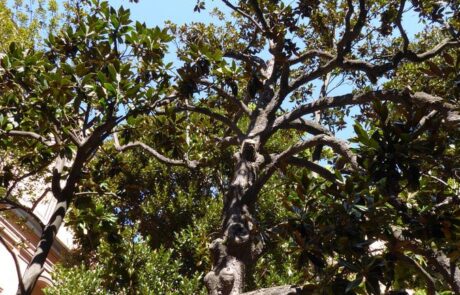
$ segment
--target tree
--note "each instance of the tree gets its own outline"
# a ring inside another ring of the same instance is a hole
[[[118,153],[108,141],[104,153],[98,154],[88,169],[90,173],[83,182],[67,220],[67,225],[73,229],[79,249],[60,271],[55,288],[49,290],[50,294],[60,294],[64,292],[79,294],[72,285],[66,285],[67,277],[91,278],[97,275],[101,294],[145,294],[141,286],[161,283],[161,291],[154,289],[156,294],[205,294],[203,278],[211,263],[207,247],[207,236],[214,235],[218,232],[222,198],[216,187],[222,177],[229,169],[230,159],[223,160],[211,169],[204,168],[191,170],[183,167],[167,167],[155,160],[143,149],[133,149],[125,153]],[[193,116],[186,125],[185,115],[164,118],[156,116],[153,120],[139,116],[127,126],[120,126],[123,130],[119,135],[134,137],[164,153],[178,149],[177,154],[183,154],[185,135],[182,131],[194,120]],[[266,265],[256,266],[254,285],[258,286],[263,282],[284,282],[296,275],[289,272],[295,262],[287,264],[283,257],[283,248],[274,245],[265,253],[284,263],[271,263],[272,273],[267,273]],[[267,226],[274,226],[284,220],[281,202],[277,196],[282,192],[281,186],[270,185],[260,211],[263,216],[260,221]],[[166,251],[166,259],[158,259],[155,268],[143,267],[144,263]],[[148,251],[132,251],[139,240],[147,240]],[[201,135],[189,138],[195,148],[207,142]],[[207,147],[207,155],[221,152]],[[206,129],[212,128],[200,119],[196,124],[205,124]],[[180,134],[171,140],[172,134]]]
[[[12,194],[16,183],[32,175],[40,174],[46,179],[57,205],[48,223],[44,224],[40,242],[20,282],[17,294],[30,294],[40,274],[56,234],[75,195],[78,184],[84,175],[86,165],[118,124],[129,116],[150,112],[164,101],[163,90],[168,87],[169,79],[162,61],[166,48],[165,44],[170,38],[165,31],[156,28],[150,29],[141,23],[132,24],[128,11],[122,8],[116,10],[110,7],[107,2],[91,1],[88,12],[82,9],[77,11],[76,23],[66,25],[58,35],[50,34],[43,49],[33,49],[13,42],[1,59],[0,76],[0,135],[2,148],[9,155],[9,151],[15,150],[14,162],[16,166],[10,174],[23,171],[24,175],[16,175],[3,180],[3,195],[1,201],[11,208],[19,208],[31,214],[31,209],[20,205]]]
[[[443,220],[437,219],[434,213],[422,214],[427,201],[422,198],[412,210],[400,200],[408,195],[404,187],[431,189],[430,176],[416,177],[419,172],[442,174],[445,182],[455,177],[440,168],[431,168],[433,163],[447,165],[448,161],[439,161],[417,150],[418,141],[432,138],[430,144],[438,149],[434,132],[440,130],[454,141],[460,118],[457,102],[437,89],[410,87],[398,80],[400,71],[410,69],[411,77],[424,72],[441,70],[431,65],[429,71],[424,65],[459,47],[458,4],[454,1],[447,2],[445,8],[433,1],[299,1],[288,5],[282,1],[239,1],[235,4],[222,0],[232,12],[232,21],[226,21],[223,13],[215,12],[223,26],[196,23],[181,27],[169,24],[179,41],[178,55],[184,64],[177,70],[177,81],[173,87],[162,88],[161,78],[151,72],[141,75],[146,68],[142,59],[140,70],[123,77],[122,81],[135,81],[139,74],[146,91],[128,96],[133,101],[123,101],[123,106],[144,107],[151,112],[129,111],[120,117],[117,108],[111,114],[121,119],[105,130],[96,147],[101,147],[110,133],[116,131],[111,149],[134,153],[144,162],[154,158],[166,166],[180,166],[193,169],[183,174],[177,171],[160,174],[160,188],[169,188],[176,183],[187,184],[191,174],[209,180],[204,187],[222,198],[222,221],[218,233],[209,233],[212,269],[204,278],[209,294],[240,294],[250,289],[259,288],[260,268],[274,266],[267,259],[283,252],[283,248],[266,255],[276,235],[288,238],[287,244],[298,253],[299,263],[306,273],[305,277],[296,281],[297,285],[285,285],[286,280],[270,280],[270,284],[280,281],[283,285],[256,290],[245,294],[296,294],[307,293],[354,294],[358,292],[380,293],[381,282],[393,293],[401,280],[393,275],[409,265],[409,274],[424,278],[428,292],[448,286],[456,292],[457,278],[446,272],[446,262],[455,267],[454,251],[444,251],[456,244],[441,236],[433,240],[435,247],[421,247],[421,239],[434,232],[423,232],[420,228],[427,224],[439,232],[441,223],[454,227],[449,211],[442,208]],[[106,178],[115,195],[130,196],[122,187],[136,182],[136,177],[112,172],[108,174],[95,163],[97,173],[92,172],[96,184],[79,182],[78,193],[92,193],[94,188],[103,201],[90,199],[89,206],[74,204],[79,216],[69,216],[83,228],[76,233],[84,236],[84,221],[104,220],[94,234],[108,240],[112,232],[122,241],[98,245],[99,262],[107,260],[107,248],[122,253],[129,246],[142,248],[145,243],[117,228],[138,220],[145,227],[142,237],[162,227],[153,226],[145,219],[166,213],[166,217],[176,218],[180,211],[156,204],[152,206],[152,216],[135,216],[150,192],[135,188],[131,200],[104,199],[106,188],[100,186]],[[91,102],[108,106],[117,98],[117,74],[124,71],[108,65],[104,76],[91,74],[94,69],[87,69],[104,100]],[[415,11],[426,30],[437,28],[442,39],[420,44],[411,41],[403,26],[409,11]],[[362,110],[355,126],[359,146],[354,148],[335,133],[348,125],[348,113],[358,108]],[[146,273],[139,271],[139,277],[122,271],[131,261],[123,258],[122,266],[106,275],[116,274],[120,285],[133,282],[145,282]],[[435,266],[434,273],[445,278],[446,283],[437,281],[414,258],[414,254],[422,255]],[[392,243],[385,257],[372,253],[369,246],[376,238]],[[161,116],[165,130],[149,137],[145,129]],[[170,190],[159,199],[182,200],[177,193],[187,193],[186,185],[177,190]],[[143,263],[170,263],[164,254],[150,260],[141,255]],[[451,192],[448,187],[443,193],[433,186],[437,201],[442,203]],[[141,38],[123,35],[135,53]],[[442,151],[443,155],[458,155],[457,141]],[[101,6],[102,20],[110,18],[106,14],[121,15]],[[177,291],[177,284],[164,277],[169,291]],[[354,86],[340,89],[347,94],[333,94],[345,81]],[[286,205],[281,214],[270,214],[270,208],[281,208],[280,203]],[[53,133],[53,129],[39,128],[43,138]],[[78,147],[72,133],[61,135]],[[102,34],[115,47],[118,39]],[[80,59],[68,64],[79,71]],[[110,19],[110,29],[123,21]],[[413,163],[422,160],[417,153],[427,158],[423,165]],[[75,194],[78,177],[69,191]],[[136,131],[137,121],[147,125]],[[67,66],[56,68],[67,75]],[[160,224],[172,228],[176,226],[173,222]],[[139,185],[144,188],[157,179]],[[90,236],[85,247],[91,250]],[[409,282],[411,286],[420,287],[418,282]],[[331,168],[324,167],[324,161],[329,161]],[[115,213],[121,217],[112,223]],[[151,100],[168,102],[150,104]],[[395,146],[407,148],[402,153]],[[204,9],[201,0],[197,10]],[[376,224],[388,225],[377,229]]]
[[[7,1],[3,0],[0,3],[0,21],[1,27],[0,50],[5,51],[11,42],[16,42],[28,46],[39,45],[41,38],[41,34],[50,31],[55,30],[59,21],[59,17],[57,4],[54,0],[48,1],[39,0],[37,4],[35,1],[31,1],[27,4],[17,1],[12,9],[8,8]]]
[[[407,63],[417,64],[438,56],[447,49],[459,46],[457,18],[444,15],[445,9],[458,16],[458,8],[455,1],[448,2],[447,8],[441,8],[437,2],[412,2],[412,9],[418,11],[420,20],[429,28],[440,23],[447,28],[444,32],[445,39],[429,49],[416,50],[404,29],[403,22],[409,4],[404,1],[391,1],[383,3],[376,1],[297,2],[288,6],[283,1],[238,1],[237,5],[229,1],[223,1],[234,13],[237,29],[219,30],[214,27],[195,24],[179,31],[184,45],[181,56],[186,65],[178,71],[181,78],[178,89],[183,98],[177,105],[178,110],[199,113],[222,125],[226,130],[220,140],[228,142],[233,153],[233,171],[226,184],[220,236],[210,244],[215,266],[204,278],[210,294],[239,294],[243,292],[248,271],[262,253],[263,245],[255,217],[259,192],[273,173],[287,165],[293,165],[314,171],[340,188],[343,183],[333,173],[313,161],[321,157],[321,148],[327,145],[336,155],[335,168],[345,174],[358,174],[360,169],[357,157],[347,143],[334,135],[334,131],[344,126],[343,113],[349,106],[363,106],[375,101],[422,105],[426,111],[435,111],[442,115],[447,124],[459,124],[459,114],[456,106],[444,99],[425,92],[412,92],[409,86],[380,90],[381,78],[391,78],[400,67]],[[271,148],[270,144],[274,134],[287,129],[299,130],[298,141],[295,145]],[[334,86],[330,79],[348,79],[355,89],[347,94],[330,96],[327,90]],[[291,294],[301,292],[299,288],[283,286],[247,294]],[[324,85],[318,99],[311,101],[313,87],[322,81]],[[313,158],[308,159],[303,151],[316,148]],[[290,99],[294,105],[288,111],[285,102]],[[318,119],[310,120],[306,116],[314,114]]]

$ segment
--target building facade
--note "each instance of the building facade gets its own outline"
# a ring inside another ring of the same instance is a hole
[[[15,209],[5,210],[7,205],[0,205],[0,235],[4,243],[0,243],[0,295],[15,295],[19,283],[17,269],[19,268],[22,275],[33,255],[36,246],[40,240],[41,228],[38,222],[28,214],[19,209]],[[73,247],[73,241],[71,232],[63,226],[59,231],[56,239],[48,256],[44,270],[38,281],[32,295],[44,294],[42,289],[52,284],[51,273],[53,266],[63,258]],[[56,203],[54,199],[51,195],[45,195],[45,197],[38,203],[33,212],[45,224],[50,218]],[[23,205],[31,208],[31,203],[24,198]],[[13,257],[13,253],[17,261],[17,266]]]

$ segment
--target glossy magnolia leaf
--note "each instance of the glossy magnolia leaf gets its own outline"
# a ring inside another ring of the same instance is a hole
[[[351,281],[347,286],[345,290],[345,293],[352,291],[360,286],[363,281],[363,277],[362,276],[358,276],[355,280]]]

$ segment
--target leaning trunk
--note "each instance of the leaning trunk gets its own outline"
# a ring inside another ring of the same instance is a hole
[[[433,265],[436,270],[441,274],[447,284],[452,288],[452,292],[457,295],[460,295],[460,270],[456,264],[456,262],[451,261],[443,252],[439,251],[424,251],[424,255],[428,260],[429,263]]]
[[[17,294],[20,295],[30,295],[39,277],[43,271],[45,263],[57,233],[62,223],[68,207],[68,200],[59,200],[49,221],[42,233],[40,241],[36,249],[32,259],[25,271],[22,278],[24,288],[23,292],[19,286]]]
[[[243,293],[245,282],[245,278],[248,268],[254,264],[261,251],[261,244],[257,234],[253,219],[254,209],[254,202],[257,196],[252,196],[250,189],[257,177],[257,172],[259,164],[258,157],[252,144],[247,142],[243,145],[242,152],[235,154],[236,164],[235,170],[230,188],[224,199],[224,205],[222,217],[222,230],[221,237],[216,239],[211,243],[210,248],[213,258],[213,269],[205,276],[205,282],[210,295],[234,295]]]

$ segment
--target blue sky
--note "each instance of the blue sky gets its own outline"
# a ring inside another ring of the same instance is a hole
[[[194,21],[209,22],[210,20],[209,13],[213,7],[218,7],[225,10],[225,6],[221,4],[221,1],[213,0],[215,1],[207,1],[207,9],[199,13],[195,13],[193,10],[196,4],[196,0],[140,0],[139,3],[131,3],[127,0],[109,0],[110,4],[115,7],[122,5],[126,8],[130,8],[133,19],[141,21],[152,26],[162,26],[167,19],[177,24],[182,24]]]

